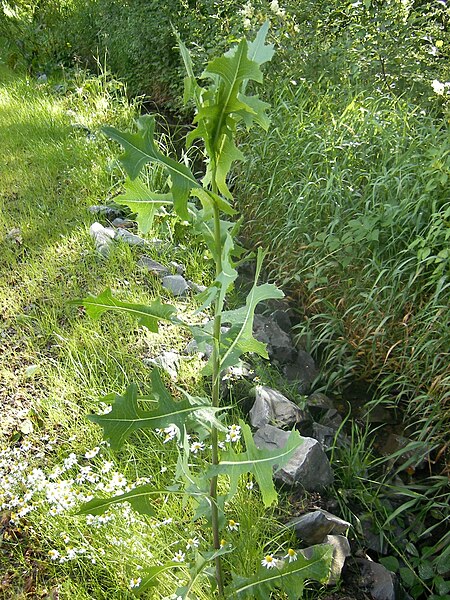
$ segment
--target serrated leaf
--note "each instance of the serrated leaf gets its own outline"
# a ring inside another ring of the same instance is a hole
[[[259,486],[264,504],[267,508],[277,501],[277,494],[273,480],[273,468],[279,469],[284,466],[301,443],[302,439],[297,431],[291,431],[285,446],[281,449],[273,450],[261,449],[256,446],[251,433],[250,427],[242,421],[239,421],[246,448],[245,452],[237,453],[232,447],[221,455],[221,459],[219,465],[212,465],[207,472],[207,478],[222,474],[228,475],[230,479],[230,486],[229,499],[235,494],[240,476],[247,473],[252,473]]]
[[[203,493],[192,491],[185,491],[172,488],[157,489],[151,484],[145,484],[134,488],[128,492],[119,495],[102,498],[95,498],[83,504],[76,513],[82,515],[90,514],[93,515],[101,515],[113,506],[126,502],[130,503],[133,509],[140,514],[153,516],[155,511],[151,503],[151,498],[155,496],[180,495],[196,496],[203,497]]]
[[[139,179],[132,180],[128,178],[125,182],[124,186],[126,191],[125,193],[114,198],[115,202],[120,205],[124,205],[129,207],[131,211],[137,214],[137,221],[140,229],[144,234],[149,232],[152,227],[155,214],[158,208],[165,205],[172,204],[173,200],[171,193],[163,194],[150,191],[146,185]]]
[[[225,349],[221,356],[220,371],[224,370],[229,367],[236,365],[242,354],[248,352],[255,352],[267,359],[267,353],[264,345],[253,337],[253,327],[254,315],[257,304],[263,300],[282,298],[285,294],[274,285],[265,283],[261,285],[257,285],[257,281],[262,267],[263,253],[260,248],[258,250],[255,278],[255,282],[250,292],[247,297],[245,306],[232,311],[227,311],[222,313],[222,323],[230,323],[231,329],[221,338],[221,344]]]
[[[123,396],[116,393],[111,412],[101,415],[89,415],[88,419],[100,425],[104,431],[104,438],[109,441],[113,450],[119,449],[127,438],[134,432],[144,429],[162,429],[173,424],[181,430],[190,414],[199,410],[213,412],[217,410],[206,404],[192,406],[187,398],[175,401],[163,384],[158,370],[154,369],[151,374],[152,386],[151,398],[155,398],[158,402],[157,407],[149,411],[142,410],[138,404],[137,384],[130,384]]]
[[[69,303],[84,307],[88,315],[92,318],[97,319],[104,313],[112,310],[118,312],[126,313],[138,319],[139,324],[144,326],[154,333],[158,332],[158,321],[162,320],[174,323],[181,323],[175,316],[176,310],[174,306],[167,304],[163,304],[158,300],[153,301],[150,305],[145,305],[123,302],[113,297],[111,289],[107,288],[100,295],[96,296],[91,295],[85,298],[71,301]]]
[[[191,191],[191,195],[199,198],[202,204],[204,211],[205,216],[212,216],[212,210],[214,203],[223,212],[229,215],[233,215],[236,214],[236,210],[230,205],[228,201],[217,194],[207,190],[201,189],[195,189]]]
[[[270,22],[266,21],[259,30],[254,40],[248,44],[248,58],[260,65],[271,60],[274,54],[274,45],[265,43],[266,38],[269,28]]]
[[[250,600],[267,600],[273,592],[280,591],[285,593],[290,600],[297,600],[302,594],[304,580],[310,579],[324,583],[328,578],[332,557],[332,547],[324,545],[315,547],[311,558],[307,559],[299,553],[295,562],[285,563],[282,568],[265,569],[262,566],[256,575],[246,578],[234,575],[232,584],[226,590],[226,597],[231,599]]]
[[[113,127],[105,127],[101,129],[107,136],[121,144],[125,151],[119,159],[130,178],[135,179],[144,165],[148,163],[158,163],[167,170],[172,182],[171,192],[173,197],[174,209],[182,219],[188,219],[187,200],[191,189],[201,187],[188,167],[162,154],[156,146],[153,139],[155,126],[155,120],[153,116],[145,115],[137,119],[138,132],[122,132]]]

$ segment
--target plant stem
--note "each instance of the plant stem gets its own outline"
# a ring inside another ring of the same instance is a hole
[[[213,363],[212,384],[212,403],[213,407],[218,407],[220,402],[220,350],[221,316],[222,308],[219,294],[216,299],[215,306],[213,336],[213,350],[212,359]],[[210,488],[212,523],[213,543],[216,550],[220,549],[219,513],[217,501],[217,476],[211,477]],[[214,203],[214,233],[217,251],[216,252],[216,276],[219,276],[222,270],[220,216],[218,207]],[[220,555],[215,560],[216,579],[220,596],[224,598],[224,591],[222,565]],[[211,434],[212,442],[212,464],[216,466],[219,462],[218,451],[218,431],[213,425]],[[213,191],[217,194],[217,187],[215,184],[215,171],[213,174]]]

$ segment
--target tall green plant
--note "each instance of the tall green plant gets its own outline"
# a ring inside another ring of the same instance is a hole
[[[178,484],[168,489],[155,489],[149,484],[138,486],[123,495],[90,500],[82,509],[82,513],[101,514],[113,504],[128,502],[140,513],[153,514],[155,497],[172,494],[187,497],[199,516],[205,517],[211,528],[211,552],[199,555],[190,568],[190,583],[176,590],[177,597],[188,598],[197,579],[207,576],[221,598],[267,598],[273,590],[281,589],[292,599],[300,597],[304,579],[326,580],[328,574],[331,549],[318,546],[310,559],[295,554],[297,560],[265,562],[265,566],[276,564],[276,569],[263,568],[251,578],[223,572],[222,557],[234,548],[221,545],[221,531],[225,524],[224,505],[236,494],[240,476],[251,472],[259,486],[264,504],[267,508],[278,500],[272,477],[273,469],[282,467],[302,442],[298,432],[292,431],[284,448],[274,451],[256,448],[249,426],[241,422],[238,428],[245,443],[245,451],[237,452],[232,448],[220,451],[218,431],[225,429],[223,415],[228,409],[220,403],[220,380],[224,370],[237,364],[244,353],[252,352],[267,358],[266,346],[253,337],[252,328],[256,306],[261,301],[282,297],[283,293],[272,284],[258,284],[264,254],[258,251],[255,282],[243,306],[234,310],[225,310],[226,295],[237,276],[235,260],[240,251],[235,242],[237,224],[221,217],[235,215],[227,179],[233,162],[244,158],[234,141],[237,128],[242,122],[248,129],[257,124],[268,130],[267,104],[256,95],[246,94],[248,83],[262,83],[261,65],[271,59],[274,47],[265,43],[268,26],[267,22],[251,44],[244,39],[222,56],[209,62],[199,81],[209,81],[209,86],[200,85],[195,76],[187,48],[179,41],[182,56],[187,72],[185,83],[185,102],[193,101],[196,107],[195,128],[188,136],[187,146],[200,139],[205,148],[206,174],[200,184],[188,166],[162,154],[154,140],[155,119],[150,115],[138,118],[136,133],[124,132],[106,126],[103,131],[124,148],[120,161],[128,176],[125,194],[114,200],[135,210],[141,230],[149,232],[158,207],[169,204],[179,217],[190,222],[194,231],[202,236],[214,259],[216,270],[215,280],[200,297],[202,310],[213,306],[213,318],[204,325],[191,325],[176,315],[176,307],[156,301],[147,306],[125,303],[114,298],[109,290],[76,302],[84,305],[89,316],[96,317],[109,310],[131,313],[151,331],[157,331],[159,321],[165,321],[189,329],[201,349],[207,343],[214,349],[203,373],[211,378],[211,398],[194,398],[184,391],[182,400],[175,400],[165,387],[157,369],[152,372],[152,393],[145,398],[139,397],[137,386],[132,383],[123,395],[109,395],[106,400],[112,404],[112,411],[103,415],[93,415],[89,418],[101,426],[113,449],[119,449],[132,433],[145,429],[162,429],[171,427],[179,439]],[[195,431],[203,440],[209,435],[211,442],[211,459],[201,472],[194,472],[189,464],[188,431]],[[150,191],[137,177],[146,163],[162,166],[168,176],[168,190],[164,193]],[[176,561],[146,569],[136,590],[140,592],[154,586],[160,573],[180,567]],[[229,483],[228,489],[218,492],[218,478],[224,475]],[[141,402],[154,401],[151,410],[141,408]]]

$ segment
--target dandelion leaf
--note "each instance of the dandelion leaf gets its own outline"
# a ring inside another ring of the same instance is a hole
[[[188,167],[166,156],[159,151],[154,142],[155,118],[149,115],[144,115],[137,119],[138,132],[134,133],[130,132],[122,132],[113,127],[104,127],[102,130],[107,136],[121,144],[125,151],[119,159],[125,170],[132,180],[136,178],[145,164],[154,163],[161,165],[169,174],[172,182],[171,191],[176,213],[183,219],[189,219],[187,202],[191,188],[201,187]]]
[[[226,598],[241,600],[267,600],[273,592],[283,592],[291,600],[298,600],[302,595],[304,581],[308,579],[323,582],[327,580],[331,564],[332,552],[331,546],[321,545],[314,548],[311,558],[307,559],[299,553],[295,562],[286,563],[280,568],[267,569],[262,566],[256,575],[246,578],[234,575],[233,580],[226,590]]]
[[[83,299],[75,300],[70,303],[73,304],[84,306],[87,314],[92,318],[97,319],[104,313],[110,310],[118,312],[127,313],[137,318],[140,325],[147,327],[151,332],[158,332],[158,321],[161,320],[173,322],[178,322],[175,316],[176,310],[174,306],[167,304],[162,304],[158,299],[148,305],[143,305],[123,302],[113,297],[109,288],[96,297],[91,295]]]
[[[266,283],[261,285],[257,285],[257,280],[261,270],[263,258],[263,253],[259,249],[257,258],[255,282],[247,297],[245,305],[239,309],[228,311],[222,313],[222,323],[230,325],[230,329],[221,336],[221,371],[237,364],[242,354],[249,352],[256,353],[265,358],[268,358],[266,346],[253,337],[253,327],[254,315],[256,307],[260,302],[269,299],[273,299],[282,298],[285,294],[274,285]]]
[[[281,449],[273,450],[259,449],[255,444],[249,426],[240,420],[243,436],[245,441],[246,451],[238,454],[232,447],[221,455],[220,463],[210,467],[206,476],[210,477],[222,474],[228,475],[230,479],[230,488],[228,500],[235,495],[240,475],[252,473],[259,486],[264,504],[267,507],[277,502],[277,494],[273,480],[273,469],[282,468],[302,442],[300,435],[296,430],[291,432],[285,446]]]
[[[150,191],[146,185],[139,179],[132,180],[128,178],[125,182],[125,193],[113,199],[118,204],[128,206],[132,212],[137,213],[137,221],[140,229],[144,234],[149,232],[152,227],[155,214],[158,208],[172,203],[173,199],[171,193],[161,194]]]
[[[148,411],[142,410],[139,406],[137,388],[136,384],[130,384],[123,395],[116,394],[112,405],[112,409],[109,413],[101,415],[89,415],[88,419],[100,425],[104,432],[104,438],[110,442],[112,449],[118,450],[129,436],[136,431],[144,429],[161,429],[173,424],[181,430],[190,414],[201,409],[204,418],[204,412],[208,410],[214,412],[213,408],[207,404],[202,405],[197,403],[193,406],[186,397],[176,402],[163,384],[158,370],[154,369],[151,374],[152,386],[152,392],[149,398],[157,400],[157,407]]]

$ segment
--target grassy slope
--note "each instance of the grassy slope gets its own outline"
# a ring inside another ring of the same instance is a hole
[[[162,502],[150,527],[127,511],[113,511],[108,525],[73,515],[73,508],[100,484],[110,485],[115,472],[131,482],[145,475],[158,487],[171,484],[177,452],[154,434],[114,455],[101,443],[100,429],[85,420],[85,413],[97,410],[97,399],[112,390],[121,392],[130,381],[138,381],[141,391],[148,390],[150,372],[141,359],[154,356],[161,349],[182,349],[186,340],[163,326],[160,335],[147,334],[128,319],[107,315],[99,322],[90,321],[66,301],[112,287],[120,298],[144,303],[159,295],[171,302],[157,280],[143,273],[136,264],[142,251],[118,244],[107,261],[98,258],[87,228],[95,218],[87,210],[88,205],[103,203],[112,185],[107,166],[115,152],[102,137],[72,125],[79,123],[95,131],[98,123],[128,124],[133,112],[115,91],[97,80],[79,80],[75,89],[57,95],[51,85],[41,86],[1,69],[0,134],[2,141],[0,171],[0,272],[0,333],[2,344],[0,359],[0,406],[7,419],[2,419],[0,503],[16,503],[3,515],[4,537],[0,546],[1,568],[0,598],[49,597],[56,590],[61,600],[131,598],[129,578],[139,576],[139,567],[172,557],[177,550],[185,550],[187,537],[198,537],[202,548],[209,547],[209,534],[200,525],[185,522],[190,509],[171,499]],[[266,550],[281,551],[290,538],[263,508],[256,492],[244,489],[226,512],[246,530],[245,534],[224,532],[224,537],[239,540],[239,548],[228,558],[244,576],[255,570]],[[194,245],[175,250],[171,243],[160,261],[178,260],[187,266],[187,277],[199,283],[208,276],[202,250]],[[72,509],[58,513],[58,505],[50,502],[34,479],[26,479],[35,468],[42,469],[48,483],[53,481],[55,493],[62,492]],[[185,362],[179,383],[192,391],[200,390],[197,360]],[[160,598],[174,590],[174,578],[169,575],[151,597]],[[101,451],[94,458],[85,458],[84,453],[99,446]],[[182,302],[178,309],[191,311],[194,306],[190,300]],[[199,585],[199,599],[211,596]],[[76,464],[63,463],[74,452]]]

